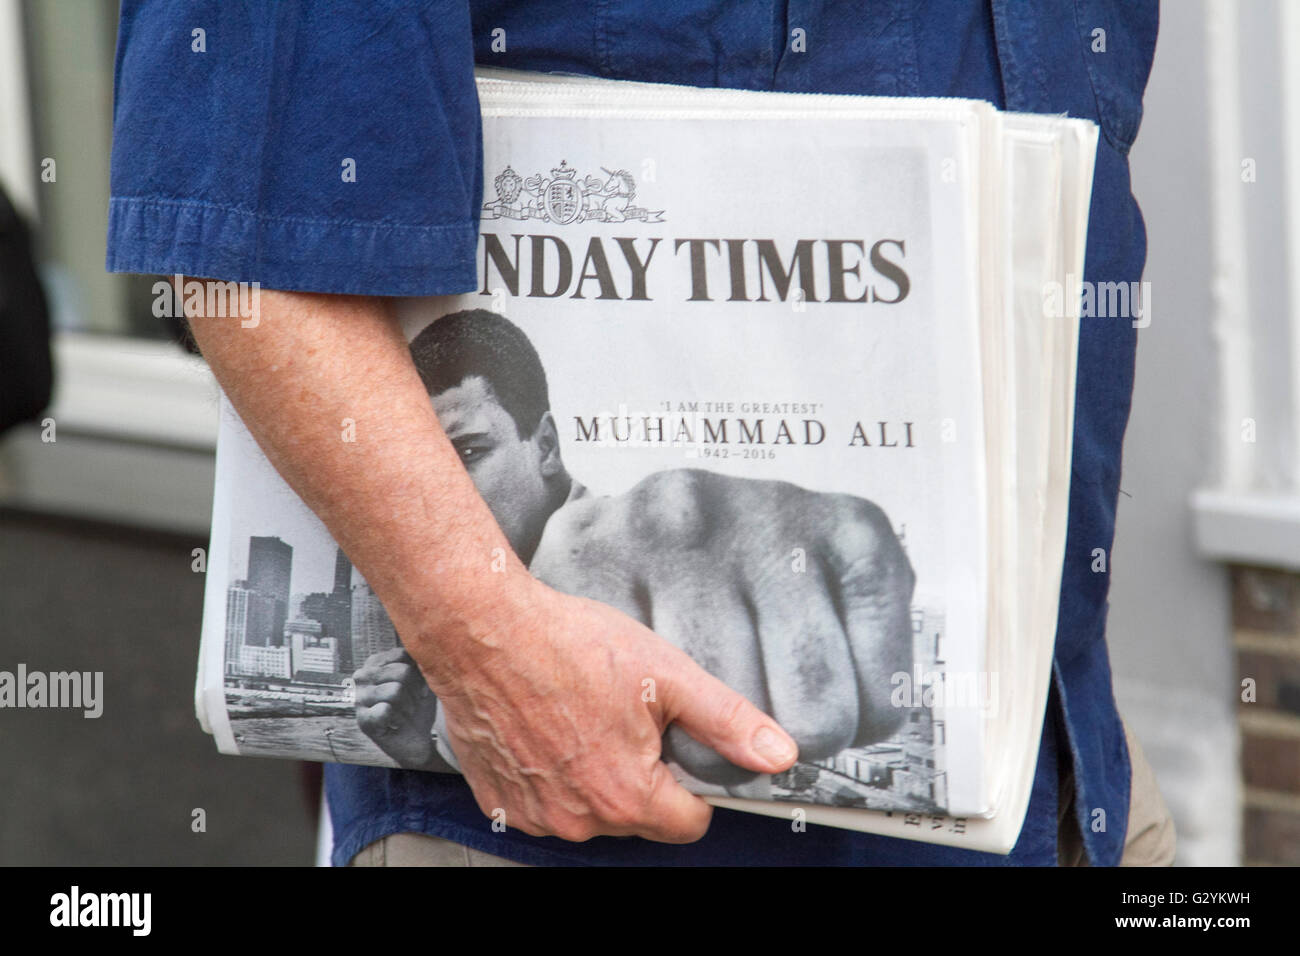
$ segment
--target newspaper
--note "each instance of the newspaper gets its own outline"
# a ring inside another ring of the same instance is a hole
[[[483,76],[484,172],[477,289],[462,296],[401,300],[400,319],[439,420],[518,556],[548,585],[608,603],[640,620],[774,716],[800,743],[799,763],[773,778],[742,771],[670,727],[664,757],[689,789],[725,805],[1006,852],[1032,773],[1052,639],[1065,493],[1049,491],[1048,446],[1068,448],[1069,417],[1045,398],[1074,387],[1069,322],[1016,350],[1016,313],[1035,309],[1023,294],[1083,255],[1077,182],[1068,190],[1061,152],[1093,141],[1076,121],[1020,121],[1034,145],[1014,152],[1022,186],[1011,185],[1000,161],[1012,135],[991,106],[963,101],[816,97]],[[365,579],[278,474],[223,399],[198,701],[199,716],[225,753],[455,770],[432,692],[414,686],[411,706],[379,725],[357,694],[370,662],[402,656],[401,639]],[[1046,577],[1021,567],[1019,593],[990,575],[1026,550],[1049,555]],[[1012,194],[1035,183],[1036,219],[1017,219]],[[1033,526],[1016,523],[1026,487],[1041,507]],[[1040,412],[1015,407],[1015,383],[1047,403]],[[1013,272],[1012,221],[1022,270]],[[997,835],[977,836],[1001,812]],[[1044,538],[1049,511],[1061,527]]]

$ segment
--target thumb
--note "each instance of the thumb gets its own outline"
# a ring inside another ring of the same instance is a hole
[[[731,763],[759,773],[777,773],[792,767],[798,755],[798,745],[775,720],[756,707],[747,699],[707,672],[686,655],[674,656],[662,701],[666,720],[673,722],[698,742],[711,748]]]
[[[675,844],[694,842],[706,833],[711,819],[712,807],[699,797],[690,793],[675,779],[665,763],[656,761],[651,782],[651,796],[646,810],[647,821],[638,829],[638,835],[654,841]]]

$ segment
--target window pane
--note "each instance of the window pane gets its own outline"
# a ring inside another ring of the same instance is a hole
[[[113,70],[119,5],[103,0],[24,0],[22,16],[34,155],[32,165],[39,217],[34,238],[56,328],[164,338],[173,334],[168,324],[152,315],[154,277],[109,274],[104,269],[112,121]]]

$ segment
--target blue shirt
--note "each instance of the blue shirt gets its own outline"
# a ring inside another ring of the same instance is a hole
[[[1072,3],[1013,4],[1010,0],[611,0],[371,2],[123,0],[118,47],[107,264],[110,271],[197,275],[288,290],[380,295],[459,294],[474,289],[483,150],[472,64],[704,86],[902,96],[957,96],[987,100],[1002,108],[1086,117],[1102,127],[1088,228],[1085,281],[1138,281],[1145,258],[1145,229],[1129,188],[1127,154],[1138,127],[1157,26],[1156,0],[1076,0]],[[1128,318],[1091,318],[1081,324],[1068,532],[1051,692],[1029,811],[1015,850],[1007,857],[812,826],[796,834],[787,821],[718,809],[707,836],[693,845],[670,846],[637,839],[597,838],[582,844],[492,831],[463,780],[449,775],[342,765],[325,767],[337,865],[377,838],[403,830],[437,835],[523,862],[621,864],[1055,864],[1059,763],[1072,764],[1079,824],[1093,865],[1114,865],[1122,853],[1129,803],[1130,763],[1112,691],[1105,637],[1108,573],[1092,572],[1093,551],[1112,544],[1123,438],[1132,392],[1136,332]],[[350,159],[356,181],[340,175]],[[802,29],[803,52],[789,42]]]

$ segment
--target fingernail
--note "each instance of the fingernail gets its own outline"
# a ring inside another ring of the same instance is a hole
[[[787,736],[778,732],[769,726],[762,726],[757,731],[752,740],[752,748],[761,757],[772,764],[786,765],[797,756],[797,745]]]

